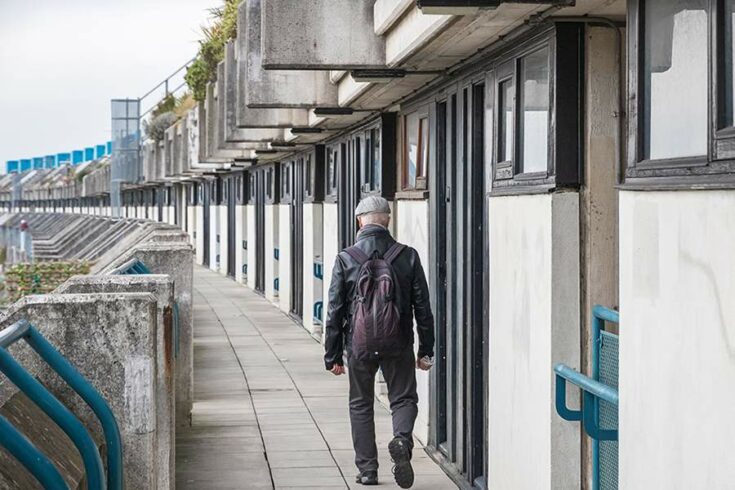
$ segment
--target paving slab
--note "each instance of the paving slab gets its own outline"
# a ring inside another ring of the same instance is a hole
[[[323,348],[308,332],[284,314],[275,306],[248,288],[205,268],[194,266],[194,401],[191,427],[179,428],[177,434],[177,489],[347,489],[363,487],[354,483],[355,470],[349,423],[347,376],[333,377],[322,368]],[[391,465],[386,446],[392,436],[389,411],[376,400],[375,409],[376,431],[379,453],[381,489],[396,489],[390,470]],[[435,463],[417,446],[414,452],[414,463],[417,479],[413,488],[429,490],[457,488]]]

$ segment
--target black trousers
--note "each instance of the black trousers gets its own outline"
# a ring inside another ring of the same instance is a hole
[[[418,410],[417,407],[418,397],[416,389],[415,360],[413,349],[408,349],[398,357],[377,360],[361,361],[354,359],[349,359],[348,372],[350,389],[349,404],[353,443],[356,466],[360,472],[378,470],[378,457],[375,437],[374,414],[374,396],[375,376],[379,367],[382,371],[388,389],[394,437],[402,437],[413,448],[413,430]]]

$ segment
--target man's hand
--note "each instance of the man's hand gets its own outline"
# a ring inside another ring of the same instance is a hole
[[[345,373],[345,367],[341,365],[336,364],[335,363],[330,371],[330,372],[336,376],[341,375]]]
[[[421,370],[426,371],[430,370],[433,365],[433,362],[427,362],[427,360],[424,357],[420,358],[416,361],[416,367]]]

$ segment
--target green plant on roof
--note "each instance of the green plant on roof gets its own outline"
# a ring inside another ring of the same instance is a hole
[[[225,45],[229,40],[236,38],[237,32],[237,11],[240,0],[225,0],[224,5],[219,8],[210,9],[211,25],[201,27],[205,38],[199,41],[200,49],[194,61],[187,69],[185,79],[195,100],[200,101],[204,100],[206,96],[206,84],[216,79],[216,71],[218,63],[224,59]]]

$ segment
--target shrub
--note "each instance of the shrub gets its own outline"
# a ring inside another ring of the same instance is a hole
[[[144,130],[147,137],[157,142],[163,141],[165,135],[165,131],[176,122],[178,118],[174,112],[166,112],[152,118],[150,122],[146,121],[143,122]]]
[[[206,96],[206,83],[216,80],[216,70],[218,63],[224,59],[224,48],[226,43],[237,36],[237,11],[240,0],[225,0],[223,7],[209,10],[212,21],[210,26],[202,28],[204,39],[199,42],[200,48],[195,60],[187,69],[185,79],[195,100],[200,101],[204,100]]]
[[[14,301],[26,295],[33,294],[43,294],[52,292],[61,284],[74,275],[89,273],[90,267],[87,262],[73,261],[66,262],[45,262],[16,264],[7,269],[5,276],[5,286],[9,300]]]

